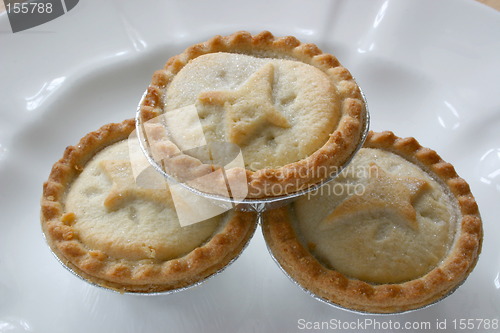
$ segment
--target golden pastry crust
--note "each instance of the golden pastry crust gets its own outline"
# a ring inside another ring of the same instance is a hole
[[[447,256],[440,265],[421,277],[407,282],[396,284],[372,284],[350,278],[321,264],[300,242],[291,221],[291,211],[285,207],[265,213],[262,227],[267,244],[273,255],[285,271],[304,288],[328,301],[349,309],[373,313],[397,313],[419,308],[434,303],[452,291],[462,283],[476,264],[481,249],[483,229],[477,205],[467,183],[457,175],[452,165],[442,160],[435,151],[423,147],[413,138],[399,138],[391,132],[374,133],[370,132],[365,143],[364,147],[383,149],[394,153],[417,165],[443,182],[450,190],[456,200],[462,216],[458,222],[458,228],[454,243]]]
[[[77,232],[72,226],[76,214],[65,210],[65,196],[68,188],[81,172],[87,163],[96,153],[114,143],[126,139],[135,128],[135,120],[127,120],[118,124],[108,124],[82,138],[78,144],[67,148],[62,158],[54,164],[48,180],[44,183],[41,201],[41,222],[48,244],[61,262],[79,276],[92,283],[122,292],[134,292],[147,293],[167,291],[194,285],[220,270],[237,257],[252,236],[256,226],[256,217],[254,213],[230,212],[226,222],[222,229],[216,232],[208,241],[182,257],[165,261],[152,259],[132,260],[111,257],[102,251],[90,248],[80,240]]]
[[[304,159],[276,168],[267,168],[254,171],[240,168],[233,168],[226,174],[230,183],[231,178],[246,174],[248,189],[247,198],[259,198],[285,195],[303,190],[327,179],[349,160],[362,143],[364,129],[367,121],[365,104],[360,90],[348,70],[340,65],[334,56],[324,53],[315,45],[302,43],[292,36],[276,38],[269,32],[265,31],[253,36],[247,32],[241,31],[225,37],[217,36],[205,42],[191,46],[182,53],[169,59],[164,68],[155,73],[140,106],[140,118],[144,122],[162,114],[167,88],[178,72],[192,60],[202,55],[219,52],[239,53],[261,57],[272,57],[296,60],[313,66],[324,72],[337,92],[340,100],[340,119],[337,127],[330,135],[322,147]],[[204,163],[188,155],[176,156],[171,169],[183,170],[185,165],[197,170]],[[192,178],[200,177],[200,174],[192,174]]]

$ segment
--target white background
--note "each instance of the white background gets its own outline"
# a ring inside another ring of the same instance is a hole
[[[412,1],[377,0],[355,1],[156,1],[82,0],[73,10],[53,21],[23,32],[12,34],[5,12],[0,18],[0,332],[301,332],[299,322],[340,320],[350,322],[369,318],[382,322],[431,322],[447,320],[447,331],[453,332],[452,319],[500,319],[500,227],[498,221],[500,188],[500,13],[468,0]],[[154,71],[162,67],[166,60],[191,44],[203,41],[216,34],[229,34],[238,30],[260,31],[269,30],[276,35],[294,35],[303,41],[316,43],[325,51],[335,54],[357,79],[368,99],[373,131],[391,130],[400,136],[414,136],[424,145],[437,150],[444,159],[454,164],[459,174],[469,182],[478,202],[484,222],[485,236],[483,252],[476,268],[463,286],[452,295],[432,307],[411,313],[386,317],[364,316],[333,308],[310,297],[286,278],[269,256],[259,229],[243,255],[229,268],[200,286],[174,295],[152,296],[122,295],[91,286],[73,276],[56,261],[45,244],[39,225],[39,200],[43,183],[53,163],[61,157],[65,146],[77,143],[82,136],[109,122],[118,122],[134,116],[136,106]]]

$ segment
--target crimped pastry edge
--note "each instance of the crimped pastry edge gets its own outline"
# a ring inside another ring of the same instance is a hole
[[[122,122],[104,125],[99,129],[84,136],[77,145],[67,147],[62,158],[53,165],[48,180],[44,183],[41,201],[41,226],[48,244],[61,263],[74,273],[90,283],[121,292],[142,293],[154,293],[168,291],[195,285],[221,270],[239,255],[250,239],[256,228],[256,215],[253,213],[233,211],[228,213],[227,221],[223,229],[213,235],[209,241],[180,258],[164,261],[145,260],[133,261],[117,258],[111,258],[101,251],[87,248],[79,239],[77,233],[70,224],[63,222],[65,211],[64,202],[65,192],[83,169],[86,163],[98,152],[109,145],[128,138],[129,134],[135,129],[135,121],[131,119]]]
[[[322,299],[350,310],[372,313],[398,313],[421,308],[436,302],[455,290],[467,277],[476,265],[481,249],[483,234],[482,223],[477,204],[466,181],[459,177],[451,164],[446,162],[433,150],[423,147],[413,138],[400,138],[388,131],[377,133],[370,132],[363,147],[384,149],[399,155],[432,173],[444,183],[455,197],[461,214],[454,242],[447,257],[440,265],[421,277],[401,284],[384,284],[376,285],[350,278],[334,270],[324,267],[300,242],[291,223],[288,206],[266,212],[263,217],[262,230],[268,247],[283,270],[302,287]]]
[[[216,36],[205,42],[188,47],[184,52],[169,59],[163,69],[155,72],[139,108],[139,117],[143,123],[162,114],[165,94],[169,84],[174,77],[190,60],[205,54],[217,52],[241,53],[259,56],[289,57],[311,65],[325,72],[337,90],[341,99],[340,106],[341,116],[338,127],[323,146],[306,158],[279,168],[270,168],[253,171],[246,169],[235,168],[228,170],[227,177],[239,177],[243,171],[246,175],[248,187],[247,198],[254,199],[286,195],[300,191],[326,180],[349,160],[362,142],[363,130],[367,120],[365,102],[358,86],[347,69],[343,67],[333,55],[324,53],[314,44],[302,43],[293,36],[275,37],[267,30],[253,36],[247,31],[240,31],[228,36]],[[202,162],[188,155],[176,156],[179,169],[186,165],[202,165]],[[193,179],[204,174],[192,174]],[[200,170],[204,168],[192,168]]]

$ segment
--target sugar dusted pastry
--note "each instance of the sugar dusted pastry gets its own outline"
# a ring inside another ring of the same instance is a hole
[[[87,135],[75,146],[68,147],[62,159],[54,165],[48,180],[45,184],[41,203],[42,209],[41,216],[42,226],[48,243],[61,262],[81,277],[94,284],[124,292],[161,292],[187,287],[198,283],[223,268],[238,255],[253,233],[256,223],[254,214],[231,211],[188,226],[181,226],[169,188],[161,175],[155,172],[143,173],[136,177],[133,171],[134,158],[129,153],[129,135],[135,128],[134,121],[130,120],[119,124],[109,124]]]
[[[156,72],[141,105],[141,117],[144,122],[161,115],[177,114],[171,121],[175,122],[173,126],[185,135],[170,140],[178,149],[174,162],[171,153],[175,149],[163,143],[164,155],[172,159],[167,172],[174,175],[184,170],[202,165],[209,165],[213,168],[225,167],[215,161],[201,157],[198,150],[184,149],[183,145],[196,126],[201,126],[204,144],[209,145],[207,156],[213,155],[213,144],[228,143],[235,145],[240,149],[244,161],[243,165],[231,168],[227,173],[228,181],[244,172],[248,189],[247,198],[257,198],[279,196],[299,191],[324,181],[350,158],[362,142],[364,129],[367,121],[365,104],[359,89],[349,72],[332,55],[324,53],[312,44],[305,44],[292,37],[276,38],[268,32],[252,35],[246,32],[239,32],[225,37],[217,36],[203,43],[192,46],[179,55],[171,58],[162,70]],[[195,107],[200,121],[185,121],[180,111]],[[200,177],[194,170],[191,178]]]
[[[414,138],[400,139],[390,132],[370,133],[363,148],[358,152],[349,166],[338,178],[313,193],[300,198],[289,207],[267,212],[264,219],[263,230],[267,243],[280,265],[301,285],[325,300],[349,309],[378,313],[400,312],[418,308],[437,301],[460,285],[474,267],[481,249],[482,229],[478,208],[466,182],[457,176],[452,165],[443,161],[434,151],[421,147]]]

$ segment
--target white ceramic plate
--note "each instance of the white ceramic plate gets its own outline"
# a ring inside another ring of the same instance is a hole
[[[371,331],[381,325],[433,326],[446,321],[446,330],[451,332],[461,321],[487,332],[484,320],[500,320],[500,225],[497,220],[500,200],[500,14],[471,0],[411,1],[376,0],[356,1],[253,1],[248,3],[213,1],[111,1],[85,0],[65,15],[43,25],[15,34],[11,32],[5,12],[0,17],[0,332],[285,332],[302,331],[319,323],[324,328],[338,330],[339,325],[366,325],[353,331]],[[476,268],[463,286],[439,304],[412,313],[387,317],[357,315],[334,308],[313,299],[288,280],[269,256],[259,231],[243,255],[227,270],[200,286],[177,294],[151,297],[118,294],[90,286],[63,269],[46,247],[39,225],[39,200],[43,183],[53,163],[60,158],[65,146],[76,143],[82,136],[106,123],[133,117],[136,106],[154,70],[160,68],[167,59],[192,43],[203,41],[215,34],[226,34],[243,29],[257,32],[266,29],[277,35],[294,35],[302,40],[317,43],[322,49],[333,53],[350,69],[367,96],[374,130],[392,130],[400,136],[415,136],[423,145],[436,149],[470,184],[479,204],[484,221],[485,236],[483,252]]]

